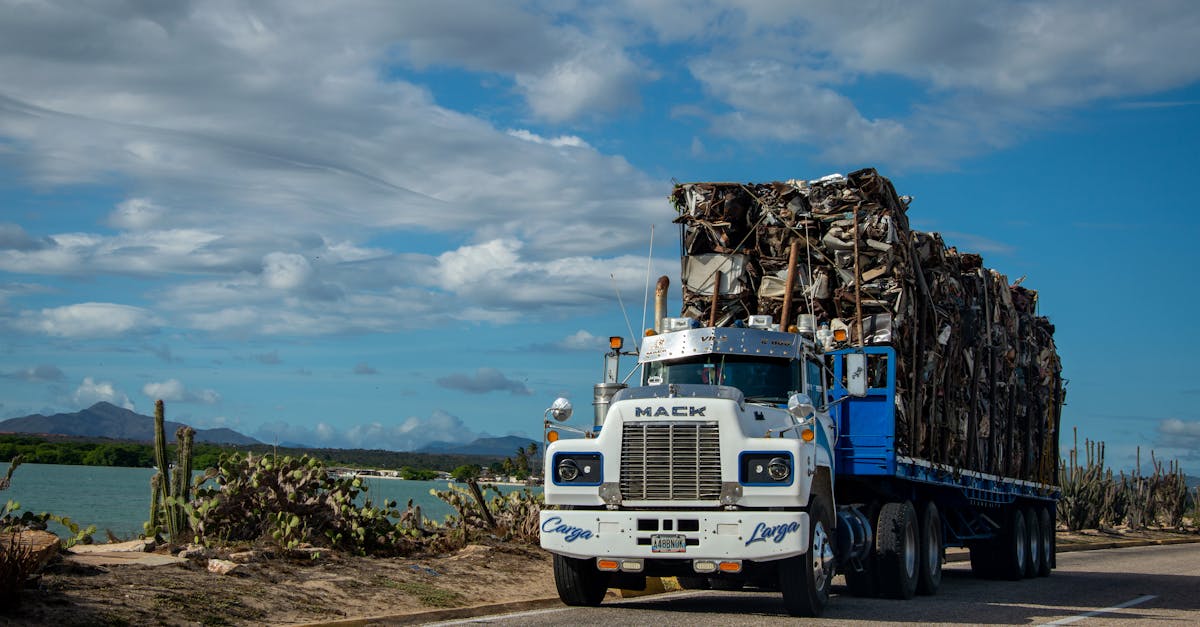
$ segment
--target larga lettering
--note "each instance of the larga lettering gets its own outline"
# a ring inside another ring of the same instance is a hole
[[[573,542],[578,539],[589,540],[594,536],[591,531],[582,528],[564,524],[560,517],[554,516],[549,518],[542,524],[541,531],[544,533],[556,533],[564,535],[564,539],[568,542]]]
[[[771,539],[776,543],[781,543],[788,534],[796,532],[800,530],[800,523],[795,521],[769,526],[764,523],[758,523],[754,529],[750,539],[744,545],[748,545],[752,543]]]

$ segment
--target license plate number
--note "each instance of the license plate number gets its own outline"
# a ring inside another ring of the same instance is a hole
[[[686,536],[679,534],[653,534],[651,537],[651,551],[654,553],[681,553],[686,552]]]

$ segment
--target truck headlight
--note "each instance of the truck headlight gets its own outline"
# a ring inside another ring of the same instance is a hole
[[[790,477],[791,469],[789,461],[781,457],[775,457],[770,460],[767,465],[767,474],[773,479],[777,481],[785,481]]]
[[[554,471],[553,480],[556,485],[600,485],[602,481],[602,456],[598,453],[555,453],[552,465]]]
[[[785,451],[747,451],[740,455],[739,481],[744,485],[773,486],[791,484],[794,464],[792,454]]]

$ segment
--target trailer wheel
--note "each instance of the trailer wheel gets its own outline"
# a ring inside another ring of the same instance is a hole
[[[910,501],[884,503],[880,513],[876,548],[878,553],[879,579],[882,593],[888,597],[902,599],[911,599],[916,591],[919,567],[919,549],[920,545],[916,512]]]
[[[833,548],[833,509],[822,494],[812,494],[809,505],[809,549],[803,554],[779,561],[779,584],[786,610],[791,616],[815,617],[820,616],[828,603],[834,574],[835,554]]]
[[[578,559],[554,554],[554,573],[556,586],[560,599],[565,604],[571,606],[599,606],[607,591],[610,573],[599,571],[591,559]]]
[[[857,571],[851,566],[845,569],[844,575],[849,593],[853,596],[863,598],[873,598],[879,596],[878,571],[878,565],[877,554],[874,547],[874,540],[873,538],[866,557],[861,560],[862,571]],[[878,517],[879,507],[877,503],[872,503],[866,511],[873,533],[877,533],[878,527]]]
[[[1034,508],[1027,507],[1021,510],[1026,522],[1027,538],[1027,558],[1024,571],[1024,577],[1029,578],[1036,577],[1041,568],[1043,557],[1042,537],[1040,519]]]
[[[1054,539],[1055,533],[1054,522],[1048,508],[1042,507],[1036,509],[1038,521],[1038,541],[1041,546],[1042,558],[1036,575],[1042,577],[1049,576],[1052,572],[1054,557]]]
[[[1000,530],[996,547],[998,572],[1000,578],[1011,580],[1018,580],[1024,576],[1028,559],[1028,530],[1026,524],[1026,519],[1020,508],[1013,506],[1006,511],[1005,523]]]
[[[936,594],[942,579],[942,569],[943,547],[942,525],[937,506],[932,501],[926,503],[922,510],[920,522],[920,561],[916,592],[923,595],[931,595]]]

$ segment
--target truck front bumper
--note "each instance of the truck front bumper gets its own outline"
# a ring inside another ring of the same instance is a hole
[[[803,511],[677,511],[543,510],[540,515],[540,544],[547,551],[575,558],[636,558],[649,559],[770,561],[803,554],[809,545],[809,516]]]

